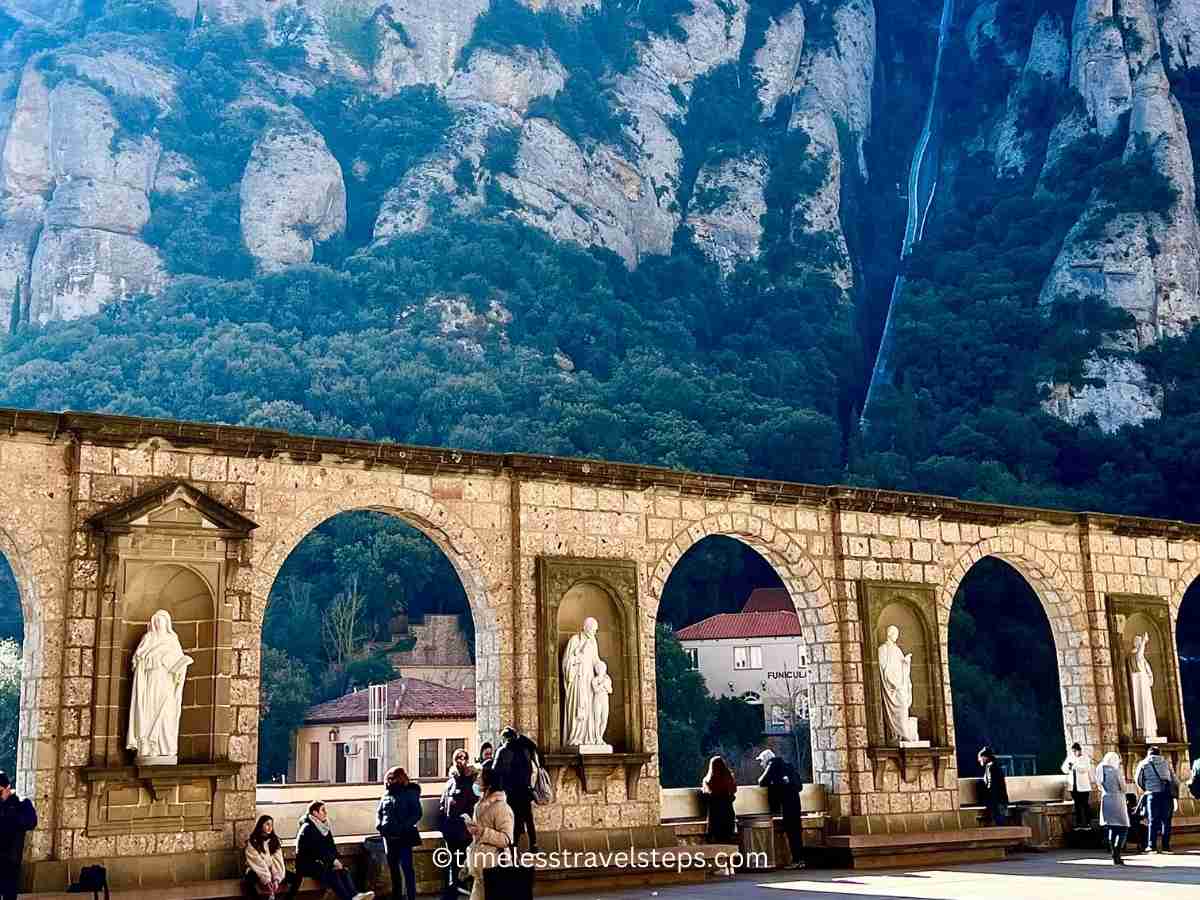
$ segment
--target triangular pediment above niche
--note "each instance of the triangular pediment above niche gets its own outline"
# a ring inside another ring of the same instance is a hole
[[[122,531],[132,528],[148,528],[170,530],[211,530],[245,537],[257,527],[256,523],[189,484],[174,480],[123,503],[89,517],[88,522],[93,528],[103,531]]]

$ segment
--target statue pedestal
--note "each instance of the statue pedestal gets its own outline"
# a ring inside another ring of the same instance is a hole
[[[615,751],[611,745],[603,744],[595,744],[593,745],[580,745],[576,748],[568,748],[576,750],[581,755],[606,755],[611,754]]]
[[[178,755],[166,756],[145,756],[145,757],[138,755],[135,759],[136,766],[174,766],[178,764]]]
[[[1164,736],[1156,736],[1154,737],[1143,737],[1141,742],[1147,745],[1159,745],[1168,743],[1168,738]]]
[[[929,748],[931,745],[930,741],[926,740],[919,740],[915,741],[900,741],[898,745],[902,748]]]

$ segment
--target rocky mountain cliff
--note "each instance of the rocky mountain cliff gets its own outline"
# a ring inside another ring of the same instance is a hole
[[[926,0],[260,0],[0,0],[0,297],[12,297],[12,328],[90,316],[117,299],[159,291],[196,268],[180,262],[180,226],[211,223],[226,259],[245,257],[246,271],[268,272],[377,246],[457,214],[522,222],[562,242],[614,253],[631,269],[690,246],[730,277],[763,254],[766,224],[783,220],[796,254],[862,312],[870,357],[897,260],[906,172],[919,134],[942,4]],[[1191,126],[1200,104],[1200,2],[1193,0],[961,0],[954,10],[948,104],[935,115],[938,177],[925,233],[948,229],[971,201],[956,177],[986,155],[994,181],[1021,185],[1029,197],[1054,191],[1082,147],[1108,147],[1116,162],[1090,183],[1041,283],[1041,303],[1092,298],[1129,315],[1086,352],[1078,378],[1045,380],[1044,408],[1073,423],[1093,414],[1105,430],[1157,416],[1163,399],[1135,353],[1190,328],[1200,313],[1200,248]],[[429,137],[400,162],[393,147],[371,143],[372,127],[401,108]],[[1124,171],[1137,171],[1157,191],[1155,204],[1133,203],[1108,188]],[[204,34],[240,34],[237,66],[214,65]]]

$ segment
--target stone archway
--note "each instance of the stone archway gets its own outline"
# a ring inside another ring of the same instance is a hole
[[[503,690],[501,686],[512,683],[511,654],[502,653],[500,625],[506,618],[498,605],[498,586],[487,580],[491,557],[473,530],[433,497],[410,488],[389,487],[380,489],[363,487],[324,496],[295,515],[274,523],[273,539],[255,548],[253,562],[252,606],[254,631],[260,636],[269,593],[284,562],[304,538],[325,521],[346,512],[369,511],[394,516],[422,532],[447,557],[463,585],[475,625],[477,729],[483,739],[495,740],[502,723],[512,718],[512,692]]]
[[[796,537],[763,518],[750,513],[730,512],[713,514],[678,531],[652,562],[648,582],[647,616],[652,630],[656,621],[661,596],[672,570],[685,553],[708,537],[720,536],[734,539],[759,552],[780,577],[796,608],[810,660],[810,719],[814,782],[824,785],[831,795],[849,793],[848,774],[844,766],[847,756],[845,720],[841,680],[841,648],[836,609],[831,594],[812,559]],[[657,754],[657,705],[647,713],[647,747]],[[648,642],[647,671],[654,672],[653,633]],[[655,690],[649,690],[648,697],[656,698]]]
[[[51,856],[57,836],[57,808],[53,801],[56,790],[56,759],[62,725],[60,717],[46,714],[58,711],[62,659],[70,652],[63,644],[70,643],[63,629],[67,609],[62,584],[61,560],[67,557],[65,532],[60,535],[28,517],[26,508],[0,493],[0,552],[10,568],[17,586],[23,622],[20,716],[14,785],[20,795],[31,798],[42,813],[46,826],[30,834],[30,858],[37,861]],[[52,545],[61,540],[60,548]]]
[[[977,562],[986,557],[994,557],[1009,565],[1018,572],[1037,597],[1048,620],[1057,658],[1064,733],[1067,745],[1075,741],[1094,748],[1101,747],[1103,740],[1088,615],[1082,599],[1073,588],[1057,564],[1045,554],[1018,537],[1003,535],[981,540],[960,554],[950,567],[939,597],[939,626],[943,643],[948,646],[951,607],[963,581]],[[945,679],[950,684],[949,655],[947,651]],[[951,704],[949,721],[953,721]]]

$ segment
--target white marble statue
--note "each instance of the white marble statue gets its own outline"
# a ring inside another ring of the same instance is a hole
[[[895,624],[887,628],[885,643],[878,647],[878,658],[882,688],[883,709],[890,734],[901,744],[914,743],[919,740],[915,718],[909,716],[913,697],[913,691],[911,673],[912,653],[905,654],[897,642],[901,631]]]
[[[136,763],[144,765],[173,765],[177,763],[183,685],[187,670],[194,660],[183,652],[179,639],[173,629],[170,613],[159,609],[151,618],[146,633],[139,642],[132,659],[133,677],[129,723],[126,747],[136,751]]]
[[[611,676],[607,672],[607,665],[601,660],[597,660],[591,685],[593,697],[591,719],[587,744],[595,746],[607,746],[604,735],[608,725],[610,710],[610,696],[613,692],[613,685]]]
[[[1131,701],[1135,731],[1142,740],[1153,741],[1158,738],[1157,721],[1152,690],[1154,682],[1153,671],[1145,653],[1150,641],[1149,633],[1134,636],[1134,649],[1129,658]]]
[[[562,678],[565,691],[562,719],[562,733],[564,746],[578,747],[591,744],[593,708],[593,687],[596,665],[600,661],[596,636],[599,624],[595,618],[587,617],[580,632],[572,636],[565,649],[562,660]]]

